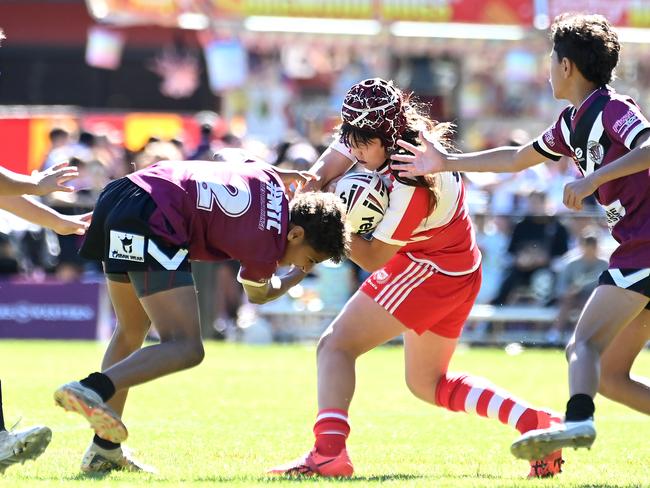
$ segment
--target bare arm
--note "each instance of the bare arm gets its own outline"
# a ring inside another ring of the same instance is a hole
[[[511,147],[505,146],[484,151],[461,154],[447,154],[439,144],[429,141],[421,134],[422,145],[416,146],[402,140],[398,141],[399,145],[412,154],[397,154],[392,156],[393,168],[400,170],[400,176],[413,177],[444,171],[479,172],[516,172],[543,162],[547,159],[535,150],[531,143],[521,147]]]
[[[257,304],[261,304],[266,303],[275,299],[286,293],[289,289],[302,281],[306,275],[300,268],[294,267],[285,274],[281,276],[275,276],[267,282],[258,286],[250,285],[252,284],[242,283],[245,292],[250,302]]]
[[[72,188],[64,186],[64,183],[79,176],[77,169],[68,165],[68,161],[53,166],[42,172],[35,172],[30,176],[13,172],[0,166],[0,195],[5,196],[15,196],[27,194],[36,195],[44,195],[56,191],[61,191],[72,192]]]
[[[18,216],[43,227],[49,228],[62,235],[75,234],[81,235],[85,233],[91,219],[92,213],[80,215],[64,215],[45,205],[35,200],[25,196],[4,196],[0,198],[0,208],[8,211]]]
[[[609,181],[643,171],[647,171],[650,167],[650,131],[639,138],[634,149],[625,155],[615,161],[600,167],[600,168],[584,178],[580,178],[565,185],[564,191],[563,202],[568,209],[582,210],[582,201],[588,196],[595,192],[597,188]]]
[[[367,240],[357,235],[352,235],[350,259],[367,272],[373,272],[382,267],[398,252],[401,247],[389,244],[377,239],[372,238]]]
[[[354,165],[353,161],[334,149],[328,147],[310,169],[309,173],[316,175],[316,178],[307,183],[304,188],[304,191],[316,191],[327,190],[329,184],[334,180],[345,173]]]

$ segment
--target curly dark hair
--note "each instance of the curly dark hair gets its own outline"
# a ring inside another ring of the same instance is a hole
[[[559,62],[565,57],[574,63],[585,78],[600,87],[610,82],[614,76],[614,71],[619,59],[620,45],[617,34],[604,16],[595,14],[588,15],[564,13],[555,18],[550,31],[550,36]]]
[[[332,193],[310,192],[298,193],[290,202],[290,211],[289,220],[291,224],[298,225],[304,229],[306,242],[318,252],[326,254],[333,262],[338,263],[348,257],[350,250],[351,230],[345,219],[345,208],[339,198]]]

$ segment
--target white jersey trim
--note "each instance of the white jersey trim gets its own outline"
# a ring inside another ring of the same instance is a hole
[[[546,144],[544,140],[544,135],[547,133],[545,133],[543,134],[537,138],[537,142],[542,149],[546,152],[553,155],[560,157],[563,155],[549,148]]]
[[[575,153],[575,151],[571,144],[570,139],[570,131],[568,126],[565,121],[564,116],[560,116],[560,126],[565,145],[570,149],[572,153]]]
[[[593,141],[599,143],[604,131],[603,118],[603,110],[598,115],[593,125],[588,138],[588,145]],[[593,173],[595,169],[596,164],[600,164],[601,161],[598,161],[593,158],[591,153],[588,149],[585,152],[585,164],[586,170],[584,175],[587,176]],[[601,157],[602,160],[602,154]]]
[[[650,269],[642,269],[625,277],[619,269],[614,268],[608,270],[610,275],[618,287],[627,289],[636,283],[650,276]]]
[[[250,280],[245,279],[241,277],[241,267],[240,269],[237,276],[237,281],[242,284],[245,285],[256,287],[262,287],[266,285],[267,285],[268,281],[258,282]]]
[[[443,269],[434,262],[430,260],[426,259],[418,258],[414,257],[412,253],[408,252],[406,254],[412,261],[423,264],[427,264],[431,266],[439,272],[446,275],[451,276],[461,276],[470,274],[476,271],[480,267],[482,259],[482,255],[479,248],[479,258],[475,264],[470,269],[462,271],[451,271]]]
[[[631,145],[637,135],[643,130],[647,128],[649,128],[650,127],[642,122],[641,122],[633,129],[630,132],[625,139],[624,144],[628,149],[632,149]]]

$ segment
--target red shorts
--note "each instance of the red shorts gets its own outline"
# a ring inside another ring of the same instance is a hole
[[[468,275],[452,276],[443,274],[427,263],[414,262],[407,255],[397,254],[382,268],[374,272],[362,285],[360,290],[373,299],[408,328],[420,335],[427,331],[449,338],[458,338],[480,290],[482,274],[481,267]]]

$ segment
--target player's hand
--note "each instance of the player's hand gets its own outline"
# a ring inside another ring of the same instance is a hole
[[[56,191],[73,192],[74,188],[68,187],[63,184],[79,176],[78,168],[69,166],[69,162],[65,161],[57,164],[41,172],[33,171],[32,175],[36,188],[32,194],[42,196]]]
[[[319,181],[319,177],[307,171],[288,170],[283,169],[278,171],[283,182],[289,199],[292,199],[296,192],[318,191],[310,188],[310,183]]]
[[[391,168],[398,171],[399,177],[411,177],[422,176],[433,173],[441,172],[446,170],[447,155],[441,145],[427,140],[421,131],[420,136],[421,145],[417,146],[400,139],[397,144],[412,154],[395,154],[391,156]]]
[[[586,177],[577,179],[565,185],[564,189],[563,202],[566,207],[573,210],[581,211],[583,207],[582,203],[584,199],[595,192],[598,187],[598,185],[592,175]]]
[[[53,226],[53,230],[58,234],[63,235],[77,234],[75,235],[84,235],[90,224],[92,217],[92,212],[79,215],[61,215],[57,223]]]

